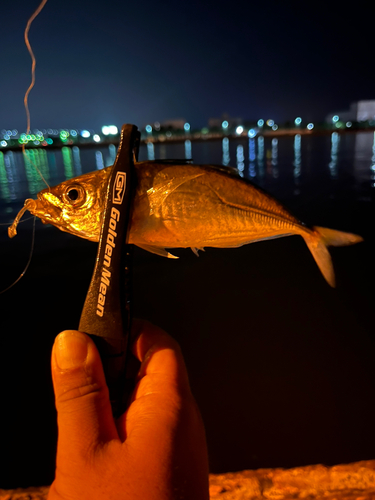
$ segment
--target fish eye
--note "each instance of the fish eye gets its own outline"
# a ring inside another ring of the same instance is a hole
[[[71,204],[69,205],[77,206],[82,205],[86,198],[85,190],[79,185],[72,185],[68,187],[67,187],[64,193],[63,192],[63,197],[65,202]]]
[[[78,199],[79,194],[78,190],[73,188],[68,191],[67,190],[67,195],[70,200],[74,201]]]

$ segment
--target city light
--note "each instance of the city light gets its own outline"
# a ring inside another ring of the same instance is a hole
[[[102,131],[103,135],[107,136],[108,135],[116,135],[118,132],[118,128],[114,125],[106,125],[102,127]],[[81,134],[82,136],[82,131]]]
[[[251,140],[261,148],[262,135],[278,136],[281,131],[294,129],[294,134],[315,133],[320,131],[332,133],[332,129],[342,133],[351,128],[357,130],[358,126],[358,120],[348,121],[341,120],[338,114],[329,114],[325,122],[316,123],[303,121],[301,116],[297,116],[289,122],[279,125],[272,119],[259,119],[251,125],[252,129],[247,125],[237,124],[241,119],[232,120],[228,119],[216,122],[210,120],[209,125],[194,131],[194,139],[199,137],[203,139],[219,135],[223,138],[232,134],[238,137],[248,137],[250,145]],[[27,145],[32,148],[40,148],[53,144],[52,136],[57,147],[85,144],[92,144],[105,142],[105,136],[109,136],[109,142],[118,143],[119,139],[119,129],[114,125],[104,125],[98,133],[93,131],[72,129],[39,129],[35,128],[22,133],[15,129],[9,129],[3,128],[0,132],[0,149],[17,149],[22,145]],[[178,126],[168,126],[167,122],[163,125],[156,120],[144,126],[142,134],[144,143],[154,139],[156,143],[181,138],[181,129],[185,132],[184,139],[190,139],[191,127],[189,122],[179,121]],[[261,163],[265,153],[261,150],[255,154],[259,161],[259,174],[261,177],[263,167]],[[375,127],[375,114],[374,120],[368,119],[365,126]],[[186,144],[187,150],[191,151],[191,146]],[[186,159],[191,153],[186,153]],[[156,154],[149,151],[149,155]],[[252,140],[258,138],[256,142]],[[228,160],[224,158],[224,163]],[[219,129],[221,133],[217,134]],[[278,131],[278,134],[272,133]]]
[[[250,138],[254,138],[256,136],[256,132],[255,130],[251,128],[248,132],[248,137]]]

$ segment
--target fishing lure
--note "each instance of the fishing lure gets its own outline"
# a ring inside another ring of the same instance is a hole
[[[132,205],[128,242],[153,253],[175,259],[165,248],[191,247],[195,253],[207,246],[220,248],[237,247],[253,242],[292,235],[302,236],[327,282],[334,288],[335,279],[332,261],[326,246],[344,246],[363,241],[358,235],[320,227],[309,228],[293,216],[282,204],[253,184],[237,175],[233,169],[208,165],[195,165],[184,162],[162,161],[135,162],[136,189]],[[49,223],[64,231],[92,241],[98,241],[102,222],[105,193],[112,166],[80,176],[39,192],[36,200],[28,199],[8,230],[10,238],[15,236],[17,224],[26,210],[41,219],[43,223]]]

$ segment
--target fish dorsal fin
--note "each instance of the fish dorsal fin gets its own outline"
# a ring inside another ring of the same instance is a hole
[[[178,259],[179,257],[172,254],[165,249],[163,248],[150,245],[142,244],[137,244],[138,247],[142,248],[142,249],[151,253],[157,254],[157,255],[173,259]]]
[[[191,168],[180,166],[175,167],[168,167],[157,173],[154,179],[153,186],[147,192],[150,208],[150,215],[156,215],[158,210],[162,205],[168,196],[176,190],[180,186],[187,182],[205,174],[205,173],[200,170],[193,172]]]

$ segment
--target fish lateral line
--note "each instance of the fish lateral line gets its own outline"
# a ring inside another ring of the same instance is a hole
[[[252,205],[246,206],[229,201],[222,197],[215,189],[210,186],[211,191],[217,196],[222,203],[233,208],[237,209],[242,212],[249,213],[255,213],[255,214],[267,217],[268,219],[281,221],[282,223],[286,224],[288,223],[293,226],[300,227],[304,230],[310,230],[308,227],[297,219],[285,209],[284,209],[288,214],[290,218],[286,219],[285,215],[280,215],[269,210]]]

